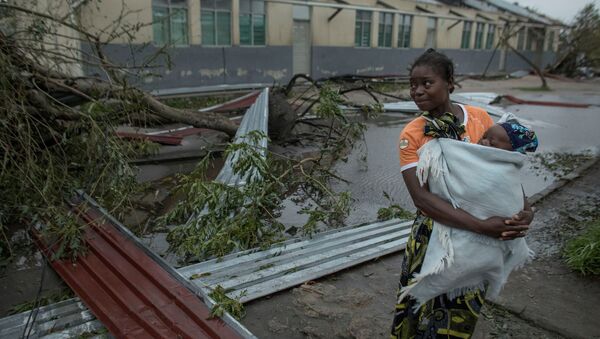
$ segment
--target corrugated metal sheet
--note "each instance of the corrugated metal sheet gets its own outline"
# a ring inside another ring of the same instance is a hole
[[[261,93],[261,91],[254,91],[252,92],[224,103],[219,104],[205,108],[200,109],[199,112],[228,112],[237,110],[247,108],[253,104]]]
[[[269,88],[264,88],[252,106],[246,112],[242,120],[234,138],[233,143],[247,143],[258,148],[263,157],[266,156],[267,140],[266,136],[268,133],[268,116]],[[233,165],[240,156],[239,152],[235,152],[228,156],[223,167],[219,173],[215,181],[231,185],[239,186],[244,185],[247,181],[257,179],[258,173],[251,170],[247,172],[245,176],[241,177],[233,172]],[[260,139],[256,145],[245,136],[252,131],[258,131],[264,133],[265,137]]]
[[[386,112],[392,112],[413,113],[418,113],[422,111],[416,106],[416,105],[413,101],[399,101],[401,102],[385,103],[383,105],[383,110]]]
[[[82,337],[85,335],[91,335],[96,332],[102,332],[104,327],[77,297],[68,300],[42,307],[36,311],[35,321],[28,324],[28,320],[32,311],[28,311],[1,319],[0,320],[0,338],[13,339],[25,337],[28,332],[31,338],[65,338]]]
[[[481,101],[487,99],[488,95],[484,95],[478,96],[473,93],[467,93],[471,96],[464,96],[461,94],[451,94],[450,99],[454,102],[467,105],[477,106],[483,108],[491,115],[499,117],[508,112],[499,107],[490,105]],[[421,111],[413,101],[400,101],[402,102],[387,103],[383,104],[384,111],[387,112],[420,113]]]
[[[520,6],[507,1],[501,0],[485,0],[490,4],[499,8],[513,13],[533,20],[545,24],[553,24],[550,21]]]
[[[178,271],[202,289],[210,289],[219,285],[230,291],[228,295],[233,298],[239,298],[243,303],[301,284],[306,281],[318,278],[378,257],[404,249],[412,222],[403,222],[399,220],[391,220],[358,227],[349,227],[318,234],[312,237],[299,240],[292,240],[263,251],[253,250],[238,253],[182,268]]]
[[[490,104],[496,100],[501,95],[497,93],[491,92],[460,92],[462,93],[458,93],[454,94],[466,99],[486,104]]]
[[[268,83],[249,83],[247,84],[227,84],[207,86],[193,87],[183,87],[167,89],[162,89],[154,90],[150,92],[153,95],[160,97],[172,97],[183,96],[192,94],[209,93],[227,92],[244,91],[256,89],[261,89],[272,85]]]
[[[242,336],[220,319],[209,319],[210,309],[173,274],[165,269],[120,231],[118,226],[93,204],[89,204],[80,196],[73,200],[73,209],[87,225],[84,231],[83,239],[89,251],[74,263],[69,260],[53,260],[51,265],[108,329],[115,337],[136,337],[141,338],[154,337],[173,338],[177,337],[194,338],[198,337],[213,338],[241,338]],[[56,249],[56,245],[48,247],[36,236],[36,242],[46,256],[50,258]]]
[[[412,223],[396,219],[362,226],[352,226],[320,233],[310,238],[294,239],[278,244],[266,250],[255,249],[229,255],[222,258],[180,268],[177,273],[205,295],[209,289],[220,285],[230,290],[228,294],[232,297],[240,297],[241,302],[247,302],[303,283],[385,255],[399,251],[405,248]],[[77,298],[41,308],[34,327],[37,338],[53,333],[71,337],[95,331],[101,328],[100,324]],[[28,313],[28,312],[0,320],[0,337],[15,338],[21,336]],[[227,317],[223,318],[233,327],[240,326],[238,333],[246,331],[241,325]],[[252,337],[248,331],[245,337]],[[211,306],[212,301],[205,299]]]
[[[484,1],[476,0],[463,0],[464,4],[470,7],[483,11],[494,12],[498,12],[498,8],[496,7],[491,6]]]
[[[480,107],[486,110],[489,115],[499,117],[509,112],[502,108],[484,103],[480,101],[471,100],[470,98],[464,97],[458,94],[452,94],[450,99],[454,102],[466,105],[475,106]]]

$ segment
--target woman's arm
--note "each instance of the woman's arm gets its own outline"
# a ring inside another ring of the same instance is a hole
[[[530,225],[524,223],[524,219],[515,219],[516,215],[509,221],[501,217],[493,217],[483,220],[478,219],[461,209],[456,209],[449,203],[430,192],[419,184],[416,174],[416,168],[411,168],[403,171],[403,178],[413,201],[416,207],[433,219],[439,222],[452,227],[459,228],[486,235],[495,238],[499,238],[505,240],[510,240],[515,238],[524,236]]]

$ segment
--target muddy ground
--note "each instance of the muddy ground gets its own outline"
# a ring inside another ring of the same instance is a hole
[[[513,273],[498,300],[487,303],[477,327],[474,338],[600,338],[600,324],[598,320],[600,309],[600,277],[583,277],[567,268],[563,262],[561,251],[565,241],[581,233],[585,220],[599,216],[600,204],[600,162],[596,162],[583,176],[557,190],[535,205],[537,212],[527,239],[531,247],[536,253],[536,259],[522,270]],[[389,334],[402,255],[398,253],[329,276],[248,304],[247,314],[242,323],[260,338],[388,338]]]

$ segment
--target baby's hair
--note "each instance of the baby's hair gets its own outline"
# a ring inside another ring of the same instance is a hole
[[[432,48],[429,48],[413,62],[410,71],[412,74],[413,69],[418,66],[429,66],[437,73],[449,83],[454,84],[454,65],[453,61],[444,54],[439,52]],[[450,92],[452,92],[454,88],[452,86]]]

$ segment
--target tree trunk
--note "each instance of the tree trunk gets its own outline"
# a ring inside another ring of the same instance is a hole
[[[531,61],[508,43],[506,43],[506,46],[508,46],[512,52],[513,52],[531,66],[538,75],[540,78],[542,82],[542,88],[544,89],[548,89],[549,87],[548,86],[545,78],[542,71],[541,72],[540,68]]]

